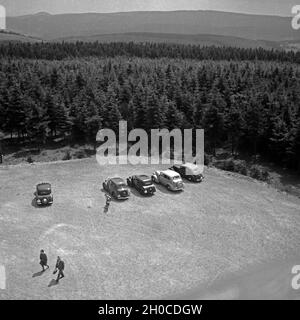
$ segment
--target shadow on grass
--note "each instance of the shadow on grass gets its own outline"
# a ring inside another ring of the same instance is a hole
[[[38,204],[37,206],[36,198],[34,198],[31,203],[31,205],[35,208],[39,208]]]
[[[32,275],[32,278],[38,277],[43,275],[45,271],[41,270],[42,271],[37,272]]]
[[[189,185],[200,185],[205,182],[204,181],[203,179],[202,182],[196,182],[189,180],[185,178],[183,178],[183,180],[184,184]]]
[[[39,205],[41,206],[37,205],[36,198],[34,198],[31,203],[32,207],[36,208],[37,209],[41,209],[47,207],[45,206]]]
[[[182,194],[183,190],[177,191],[170,191],[164,186],[160,184],[155,184],[156,189],[165,194],[174,195],[178,195]]]
[[[109,194],[109,193],[102,188],[101,191],[104,195],[106,194],[110,196],[112,200],[112,202],[119,203],[121,203],[126,201],[129,199],[117,199]],[[105,200],[106,202],[106,199]]]
[[[133,187],[130,186],[129,189],[130,187],[131,194],[140,198],[150,198],[154,196],[154,194],[144,194],[146,195],[141,194],[138,190]]]
[[[35,199],[34,197],[31,203],[32,207],[36,208],[37,209],[41,209],[46,208],[51,206],[49,204],[43,205],[38,205],[36,201],[36,197]]]
[[[59,284],[60,283],[55,280],[57,279],[52,279],[48,285],[49,288],[55,286]]]

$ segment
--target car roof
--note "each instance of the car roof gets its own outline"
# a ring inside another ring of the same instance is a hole
[[[184,163],[186,164],[182,164],[181,166],[192,170],[198,169],[198,166],[192,163]]]
[[[151,179],[149,176],[145,175],[138,175],[136,176],[139,180],[144,181],[152,180]]]
[[[51,184],[49,183],[41,183],[37,185],[37,188],[40,190],[47,190],[51,189]]]
[[[199,174],[203,173],[203,167],[200,166],[192,163],[187,163],[181,166],[185,168],[194,174]]]
[[[176,172],[172,170],[164,170],[166,171],[162,171],[162,173],[167,175],[171,177],[176,177],[180,175]]]
[[[123,179],[118,177],[114,177],[116,178],[110,178],[112,179],[110,180],[116,184],[120,184],[123,183],[121,184],[125,183]]]

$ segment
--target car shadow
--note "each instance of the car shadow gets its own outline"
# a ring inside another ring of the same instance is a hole
[[[37,272],[32,275],[32,278],[38,277],[44,274],[45,271],[44,271],[40,270],[42,271]]]
[[[41,206],[37,205],[36,198],[34,198],[31,203],[32,206],[37,209],[42,209],[48,207],[50,206],[48,205],[39,205]]]
[[[31,205],[35,208],[41,208],[37,205],[36,198],[37,193],[35,192],[33,193],[34,197],[31,203]]]
[[[102,188],[101,191],[104,195],[105,195],[105,194],[110,196],[112,200],[112,202],[118,203],[127,201],[129,199],[117,199],[109,194],[109,193]]]
[[[204,181],[203,179],[202,182],[195,182],[184,178],[183,180],[184,184],[191,185],[201,185]]]
[[[52,279],[48,285],[49,288],[54,286],[58,285],[58,282],[54,279]]]
[[[145,194],[147,195],[142,195],[138,190],[133,187],[129,186],[131,194],[140,198],[150,198],[154,196],[154,193],[153,195],[149,194],[150,195]]]
[[[170,191],[164,186],[160,184],[155,184],[156,189],[165,194],[175,195],[179,195],[182,194],[183,190],[177,191]]]
[[[37,205],[36,198],[34,198],[31,203],[31,205],[35,208],[41,208]]]

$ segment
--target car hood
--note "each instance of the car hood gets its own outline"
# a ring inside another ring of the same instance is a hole
[[[128,193],[129,189],[129,188],[124,187],[122,188],[118,188],[117,190],[118,192],[122,192],[127,191]]]
[[[154,188],[156,187],[152,184],[150,185],[145,185],[141,186],[145,189]]]

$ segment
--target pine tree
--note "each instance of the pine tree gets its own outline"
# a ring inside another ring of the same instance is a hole
[[[287,149],[286,147],[287,160],[292,167],[300,172],[300,118],[298,118],[294,123],[294,124],[287,136]]]
[[[15,83],[14,85],[9,92],[9,101],[8,108],[6,111],[6,116],[7,118],[5,128],[6,131],[11,133],[12,137],[13,133],[17,133],[19,138],[23,131],[24,133],[26,114],[22,104],[22,94],[19,88]]]
[[[85,121],[87,140],[93,142],[95,150],[96,148],[96,136],[98,132],[101,127],[102,120],[98,112],[98,109],[95,103],[91,102],[90,102],[86,109],[86,117]]]
[[[165,115],[165,107],[164,102],[165,104],[165,99],[159,100],[157,96],[152,92],[150,92],[150,93],[147,97],[146,106],[147,114],[146,129],[148,130],[155,129],[159,129],[163,128],[166,120]]]
[[[272,130],[270,140],[270,149],[276,159],[284,160],[287,147],[288,147],[288,132],[287,127],[284,121],[278,116],[277,117],[273,117],[272,122]]]
[[[225,127],[229,140],[231,143],[231,151],[232,155],[234,155],[239,144],[239,141],[245,127],[245,122],[243,116],[244,107],[243,104],[243,98],[240,96],[233,96],[231,99],[231,106],[225,115],[224,121]]]
[[[169,130],[178,129],[182,129],[184,121],[184,115],[179,111],[177,109],[174,102],[170,102],[170,100],[167,105],[166,120],[166,125]]]
[[[49,124],[48,124],[51,134],[51,136],[56,136],[58,132],[65,134],[69,131],[72,123],[65,106],[58,98],[54,97],[54,98],[48,93],[46,97],[45,104],[48,120],[49,118]]]
[[[221,139],[224,132],[224,120],[223,116],[219,111],[217,107],[213,105],[209,105],[206,110],[204,116],[204,120],[205,138],[207,142],[212,148],[212,150],[215,157],[216,154],[216,148]]]
[[[28,136],[31,140],[35,141],[39,151],[43,145],[45,145],[47,138],[47,133],[49,121],[48,122],[48,117],[45,110],[40,106],[32,101],[31,100],[30,105],[30,107],[28,104],[28,110],[26,122],[26,129]]]

